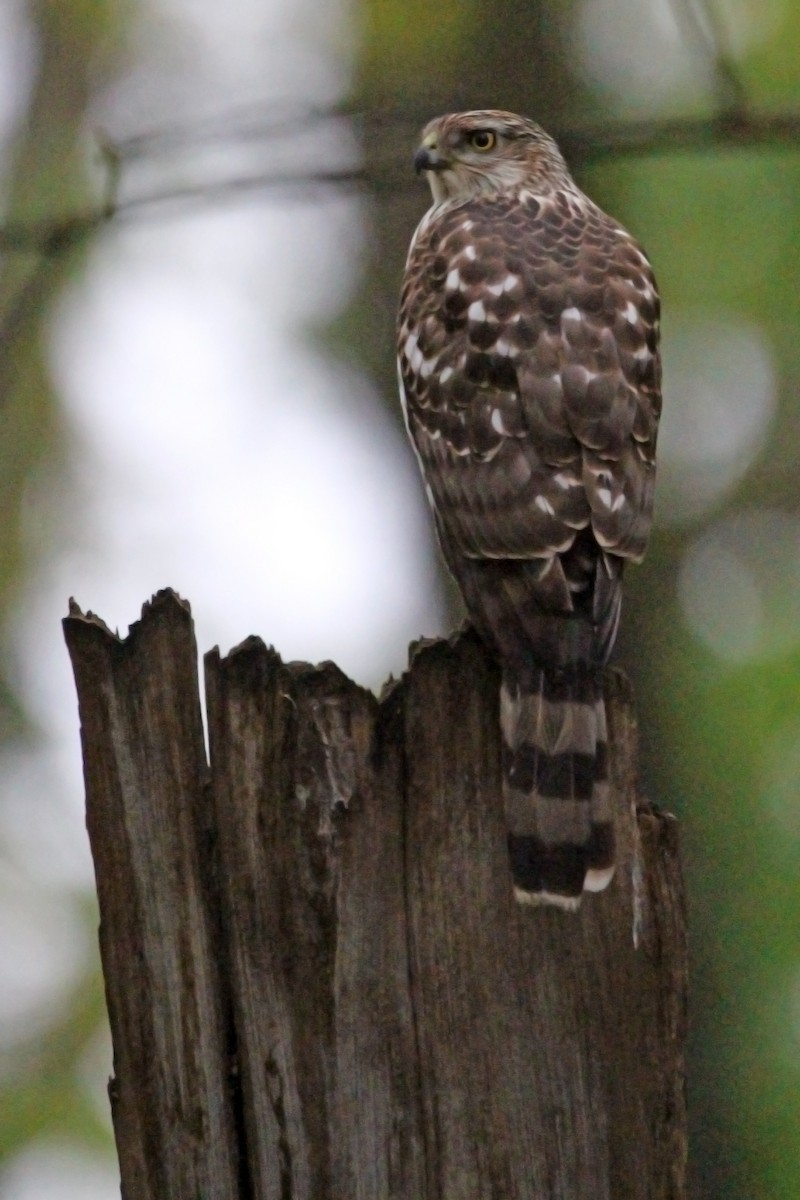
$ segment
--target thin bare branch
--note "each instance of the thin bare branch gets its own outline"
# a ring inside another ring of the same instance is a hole
[[[393,154],[385,163],[373,155],[367,165],[348,163],[320,171],[259,171],[214,180],[163,187],[112,202],[113,188],[106,188],[106,201],[95,210],[52,222],[10,223],[0,227],[0,250],[10,253],[35,250],[50,258],[56,257],[73,242],[112,219],[152,214],[158,216],[202,205],[233,201],[244,195],[260,193],[266,198],[291,196],[293,200],[317,201],[340,193],[342,189],[365,189],[382,196],[403,193],[419,186],[406,162]],[[658,157],[670,154],[725,149],[781,148],[796,152],[800,138],[800,114],[746,114],[730,111],[713,118],[694,118],[636,122],[556,131],[556,135],[570,162],[580,170],[614,159]],[[124,177],[125,158],[119,168]]]

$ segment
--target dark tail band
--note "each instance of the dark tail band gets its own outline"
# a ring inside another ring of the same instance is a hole
[[[539,670],[522,685],[506,674],[501,690],[501,719],[504,741],[504,791],[508,828],[508,843],[515,894],[520,902],[534,904],[548,903],[576,909],[584,891],[600,891],[610,883],[614,870],[614,835],[609,796],[606,719],[599,673],[584,667],[573,667],[551,674]]]

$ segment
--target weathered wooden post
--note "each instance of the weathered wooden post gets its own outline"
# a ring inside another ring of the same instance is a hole
[[[64,624],[80,705],[89,828],[101,911],[100,938],[115,1056],[110,1092],[125,1200],[605,1200],[681,1200],[685,1194],[686,1129],[684,1069],[686,985],[685,921],[675,821],[636,805],[635,725],[625,677],[610,670],[606,691],[622,867],[609,891],[587,900],[578,914],[519,908],[511,895],[499,783],[498,678],[486,653],[470,632],[416,648],[407,674],[378,700],[330,665],[287,664],[254,637],[223,658],[214,650],[206,658],[210,768],[204,746],[193,630],[188,606],[168,590],[155,597],[124,641],[74,605]]]

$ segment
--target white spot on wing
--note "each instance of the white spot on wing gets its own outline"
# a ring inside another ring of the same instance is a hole
[[[495,296],[499,296],[505,292],[510,292],[517,284],[519,277],[512,274],[507,274],[503,279],[496,283],[486,286],[486,290]]]
[[[535,498],[534,503],[541,511],[549,515],[554,516],[555,514],[555,510],[549,500],[544,495],[540,495]]]
[[[648,302],[654,298],[654,291],[647,278],[643,277],[637,282],[632,283],[637,290]]]
[[[424,357],[420,349],[417,334],[410,332],[403,343],[402,354],[407,361],[409,369],[414,374],[418,373],[424,360]],[[398,356],[398,364],[400,364],[400,359]]]
[[[491,426],[496,432],[502,435],[507,435],[508,431],[504,424],[502,414],[499,409],[493,409],[491,416]]]
[[[624,494],[620,493],[614,500],[611,506],[611,512],[617,512],[624,506],[626,502]]]
[[[397,364],[397,372],[400,400],[406,427],[410,437],[410,429],[408,425],[408,410],[406,393],[402,377],[402,370],[399,358]]]
[[[597,495],[602,504],[606,507],[610,509],[612,505],[612,495],[610,489],[603,487],[597,488]]]
[[[476,456],[480,462],[484,463],[491,462],[501,449],[503,448],[504,442],[500,441],[488,450],[481,452]]]
[[[487,316],[485,308],[481,300],[472,303],[469,307],[467,313],[468,319],[474,321],[485,321]]]
[[[564,490],[579,486],[580,482],[576,477],[563,472],[558,472],[553,478],[558,487]]]
[[[439,384],[445,384],[453,374],[453,368],[447,365],[441,372],[439,376]]]
[[[590,461],[586,466],[589,472],[597,478],[599,483],[609,483],[611,477],[607,466],[602,463],[598,464]]]
[[[475,246],[469,245],[465,247],[463,252],[465,257],[470,261],[474,261],[477,256]],[[465,225],[461,228],[466,228],[466,222]],[[471,221],[470,226],[471,228]]]
[[[563,311],[562,318],[569,320],[575,320],[579,321],[583,319],[583,316],[581,312],[578,308],[573,306]]]
[[[457,268],[451,269],[446,278],[445,284],[446,290],[459,290],[462,285],[461,275]]]
[[[499,338],[496,343],[494,349],[495,353],[504,356],[513,357],[518,353],[517,348],[505,339]]]
[[[634,304],[629,300],[623,312],[624,317],[630,324],[635,324],[639,321],[640,315],[638,310]]]

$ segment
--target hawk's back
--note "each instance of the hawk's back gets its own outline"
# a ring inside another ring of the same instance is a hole
[[[643,556],[652,518],[656,434],[660,407],[657,292],[650,265],[633,238],[577,189],[558,156],[551,177],[540,168],[514,186],[446,200],[431,208],[414,236],[406,267],[399,321],[399,365],[408,425],[426,480],[445,557],[463,593],[471,618],[504,667],[503,722],[507,750],[506,795],[518,892],[574,901],[584,887],[610,879],[610,828],[605,763],[605,723],[598,673],[612,646],[618,622],[623,561]]]

